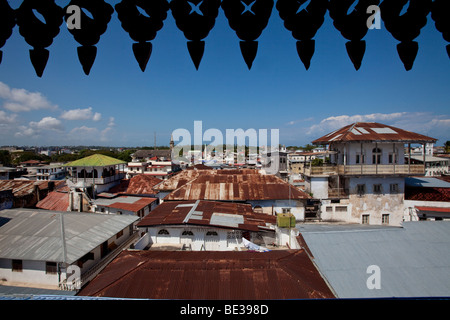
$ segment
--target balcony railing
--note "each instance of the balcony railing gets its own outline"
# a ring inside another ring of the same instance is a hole
[[[71,177],[70,180],[75,183],[83,182],[87,185],[96,184],[106,184],[114,181],[123,179],[126,175],[122,173],[119,174],[117,174],[114,176],[102,178],[103,177],[97,178],[95,178]]]
[[[328,165],[312,167],[305,167],[304,172],[305,176],[320,176],[343,175],[424,175],[425,171],[424,165],[418,164],[412,164],[396,165],[390,164],[392,165]]]
[[[328,191],[328,198],[348,198],[349,196],[349,189],[341,188],[329,188]]]

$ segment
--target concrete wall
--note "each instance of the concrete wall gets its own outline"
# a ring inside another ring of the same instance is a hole
[[[369,215],[369,224],[382,224],[382,214],[389,214],[389,225],[400,225],[403,220],[403,209],[404,205],[403,201],[404,195],[404,178],[388,177],[357,177],[349,179],[349,203],[352,205],[350,217],[348,222],[362,223],[362,215]],[[364,195],[358,195],[357,188],[358,184],[364,184],[366,187]],[[398,184],[398,192],[390,192],[390,184]],[[373,191],[373,185],[381,185],[381,193],[377,193]]]
[[[188,245],[194,251],[208,250],[217,251],[222,251],[239,250],[245,247],[242,242],[242,230],[223,229],[211,227],[206,228],[191,226],[157,226],[159,227],[145,228],[141,228],[141,232],[147,232],[147,234],[142,237],[136,249],[142,249],[151,244],[158,244],[175,245],[180,246],[184,244]],[[250,241],[259,244],[263,239],[255,233],[250,231]],[[168,235],[158,234],[163,229],[167,230],[170,233]],[[189,231],[193,233],[193,236],[183,235],[181,234],[185,231]],[[218,236],[208,236],[207,232],[216,232]]]
[[[258,200],[246,201],[251,204],[253,209],[256,207],[260,206],[263,212],[264,213],[270,215],[276,215],[276,213],[283,213],[283,209],[290,209],[290,211],[295,217],[299,221],[303,221],[305,216],[305,205],[303,201],[299,200],[291,200],[288,199],[284,200]]]
[[[381,164],[389,165],[389,154],[391,154],[395,151],[397,155],[397,164],[404,164],[404,153],[405,151],[404,144],[400,143],[363,143],[362,146],[363,153],[365,156],[365,164],[374,164],[372,160],[373,150],[376,147],[382,150],[381,157]],[[361,143],[347,143],[344,150],[344,144],[333,144],[334,149],[339,152],[338,159],[338,164],[343,164],[343,156],[345,151],[347,165],[356,165],[356,155],[361,153]]]
[[[328,197],[329,178],[330,177],[327,176],[323,177],[305,177],[305,191],[308,193],[312,193],[313,198],[318,199],[327,199]]]

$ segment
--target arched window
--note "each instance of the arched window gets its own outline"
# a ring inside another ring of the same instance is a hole
[[[261,206],[257,205],[254,207],[254,212],[257,213],[263,213],[263,210]]]
[[[373,164],[380,164],[381,162],[381,158],[382,150],[379,148],[374,148],[372,151],[373,156],[372,161]]]
[[[194,236],[193,232],[188,230],[184,231],[183,230],[182,236]]]
[[[206,234],[206,236],[218,236],[217,232],[215,231],[208,231]]]
[[[78,178],[83,178],[87,177],[87,174],[85,169],[82,169],[78,174]]]
[[[159,230],[158,235],[169,235],[169,234],[168,230],[164,229],[160,229],[162,230]]]

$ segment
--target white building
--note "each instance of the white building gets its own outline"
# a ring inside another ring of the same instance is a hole
[[[424,175],[424,166],[419,164],[405,163],[405,144],[409,145],[409,151],[411,144],[424,144],[437,141],[436,139],[378,123],[353,123],[313,141],[314,144],[327,145],[330,156],[330,163],[320,166],[314,166],[306,167],[304,173],[306,190],[322,201],[320,216],[322,220],[337,220],[351,223],[399,225],[403,220],[404,178],[410,175]]]
[[[137,234],[134,229],[134,224],[138,218],[133,216],[103,215],[99,214],[50,211],[34,209],[12,209],[0,211],[0,281],[1,285],[22,286],[51,289],[76,290],[91,279],[110,261],[124,248],[129,247],[136,238]]]
[[[95,194],[103,192],[118,184],[125,176],[124,169],[126,162],[100,154],[95,154],[63,165],[68,169],[70,183],[68,182],[69,186],[74,189],[83,189],[92,188],[92,194]]]
[[[253,212],[251,205],[239,203],[228,203],[213,201],[198,201],[167,201],[159,205],[152,213],[141,220],[137,225],[141,232],[147,234],[137,243],[135,248],[166,246],[172,246],[180,249],[197,251],[208,250],[216,251],[245,250],[245,245],[242,238],[264,247],[277,241],[275,235],[276,217]]]
[[[62,165],[49,165],[51,166],[46,166],[38,167],[36,173],[36,179],[39,180],[62,180],[65,178],[66,174],[66,168]]]

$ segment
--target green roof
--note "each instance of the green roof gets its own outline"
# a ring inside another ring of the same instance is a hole
[[[127,164],[124,161],[114,158],[100,154],[95,154],[90,156],[65,164],[65,166],[70,167],[98,167],[115,165],[120,164]]]

